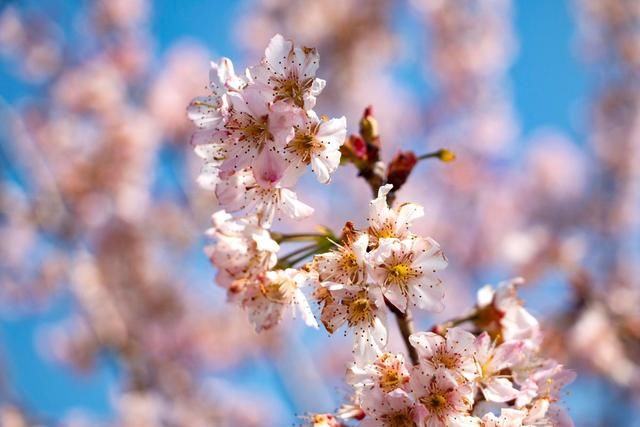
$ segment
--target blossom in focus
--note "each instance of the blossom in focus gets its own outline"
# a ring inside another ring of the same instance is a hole
[[[444,307],[444,291],[441,281],[433,274],[447,266],[447,262],[439,246],[434,240],[429,238],[416,237],[403,240],[385,238],[378,241],[378,247],[371,254],[372,276],[375,282],[383,284],[385,297],[400,311],[405,312],[409,305],[432,312],[440,312]]]
[[[468,426],[473,421],[470,415],[470,410],[473,404],[473,389],[470,384],[460,384],[449,370],[440,368],[432,372],[425,371],[417,367],[414,371],[412,377],[412,390],[420,405],[418,411],[421,424],[432,426]]]
[[[459,327],[449,328],[445,338],[439,335],[431,332],[418,332],[410,337],[411,344],[416,348],[425,369],[434,372],[439,369],[447,371],[455,378],[464,378],[468,380],[474,379],[478,374],[476,364],[474,363],[475,345],[475,336]]]
[[[258,215],[260,226],[270,228],[274,219],[280,215],[297,219],[310,215],[313,209],[298,200],[293,187],[309,165],[321,183],[327,183],[339,164],[341,147],[346,135],[346,122],[345,118],[321,120],[312,109],[325,81],[314,77],[319,64],[319,56],[316,51],[298,47],[278,34],[271,41],[260,64],[247,69],[243,76],[236,74],[232,61],[226,58],[211,64],[210,83],[211,94],[194,98],[187,110],[188,116],[199,129],[193,134],[192,141],[196,154],[205,161],[198,180],[202,187],[215,193],[222,208],[240,215]]]
[[[315,77],[319,64],[319,55],[315,49],[295,46],[291,41],[286,40],[278,33],[271,40],[265,51],[265,56],[260,64],[249,69],[249,73],[255,83],[263,90],[267,91],[274,101],[285,101],[305,110],[310,110],[315,106],[316,98],[321,92],[326,84],[324,80]]]
[[[368,217],[369,228],[368,231],[372,240],[372,245],[377,245],[379,239],[388,238],[394,238],[403,239],[410,236],[410,230],[411,225],[414,220],[424,216],[424,211],[421,206],[411,203],[405,203],[396,208],[389,208],[387,201],[387,196],[393,187],[389,184],[380,187],[377,198],[370,203]]]
[[[328,332],[334,332],[346,323],[348,329],[352,330],[354,337],[353,353],[357,363],[365,363],[374,359],[378,354],[382,353],[387,344],[388,334],[386,326],[386,310],[380,288],[375,286],[365,287],[334,284],[325,287],[323,292],[316,292],[315,296],[320,299],[322,305],[321,320]]]

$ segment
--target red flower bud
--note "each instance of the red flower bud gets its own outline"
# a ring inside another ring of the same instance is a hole
[[[417,157],[412,151],[408,151],[406,152],[398,152],[388,166],[387,175],[387,183],[392,184],[396,192],[407,180],[413,169],[417,163]]]

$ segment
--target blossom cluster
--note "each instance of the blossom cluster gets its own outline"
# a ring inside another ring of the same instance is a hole
[[[188,107],[188,115],[199,129],[192,138],[195,151],[205,162],[198,180],[202,186],[214,191],[221,206],[228,211],[237,211],[249,217],[254,217],[260,227],[269,228],[275,217],[301,218],[311,214],[313,209],[298,200],[293,188],[309,164],[320,182],[327,183],[340,162],[340,148],[346,136],[346,121],[344,117],[334,119],[320,118],[313,110],[317,97],[325,87],[325,81],[315,77],[319,64],[319,55],[315,49],[296,46],[277,34],[271,40],[260,63],[247,69],[243,75],[236,75],[232,62],[226,58],[211,64],[210,85],[211,95],[195,98]]]
[[[221,209],[212,215],[213,226],[207,233],[216,241],[206,251],[218,271],[216,282],[227,289],[229,298],[246,309],[257,332],[276,326],[287,311],[300,315],[308,326],[319,326],[306,294],[309,288],[319,307],[319,319],[331,335],[345,325],[353,336],[353,364],[348,368],[347,379],[354,389],[352,404],[336,414],[318,414],[311,419],[315,426],[342,426],[338,418],[371,426],[492,426],[571,425],[570,420],[557,405],[560,388],[573,379],[573,374],[552,359],[544,359],[540,354],[541,332],[537,321],[522,305],[515,295],[517,280],[503,285],[496,290],[486,287],[479,292],[477,304],[469,315],[433,328],[430,332],[412,333],[407,322],[411,309],[439,313],[444,307],[444,286],[437,274],[447,266],[447,260],[437,241],[413,232],[413,222],[425,214],[422,206],[412,203],[390,206],[417,160],[417,156],[395,188],[383,169],[389,169],[375,155],[354,161],[350,155],[352,139],[345,146],[346,119],[319,119],[312,109],[325,83],[315,77],[319,57],[315,49],[299,48],[279,35],[273,37],[260,63],[237,76],[229,59],[212,64],[211,96],[197,98],[189,105],[189,116],[199,127],[192,139],[196,152],[205,162],[198,182],[215,193]],[[287,235],[270,231],[275,218],[284,215],[294,219],[310,215],[313,209],[298,200],[293,188],[308,164],[321,183],[327,183],[340,162],[342,145],[346,160],[352,162],[378,195],[369,204],[366,227],[360,229],[348,221],[339,237],[332,233]],[[403,355],[388,352],[387,313],[392,312],[405,326],[404,334],[412,364],[406,363]],[[361,122],[362,144],[377,153],[378,137],[369,108]],[[309,239],[315,243],[278,259],[280,244],[291,237]],[[309,262],[295,268],[297,264],[313,256]],[[469,329],[459,327],[469,322]]]
[[[386,347],[388,334],[386,324],[387,304],[403,314],[411,307],[436,312],[443,309],[444,290],[441,281],[435,276],[436,272],[445,268],[448,262],[439,246],[433,239],[420,236],[411,232],[411,223],[424,214],[422,206],[411,203],[403,204],[396,208],[388,207],[387,195],[393,187],[389,183],[380,188],[376,199],[369,203],[368,228],[364,231],[357,231],[349,222],[345,228],[342,244],[329,252],[315,256],[308,269],[316,287],[314,295],[321,305],[321,321],[331,334],[344,323],[354,332],[354,355],[359,364],[373,360]]]
[[[205,161],[198,180],[201,186],[214,192],[220,208],[213,216],[213,226],[208,233],[217,242],[207,249],[209,258],[218,269],[217,283],[226,288],[230,297],[249,310],[251,320],[258,331],[272,327],[280,320],[286,307],[296,305],[308,325],[318,327],[302,289],[308,281],[306,275],[294,269],[271,270],[276,266],[279,247],[269,231],[275,218],[285,217],[297,219],[311,215],[314,209],[298,200],[293,188],[309,165],[321,183],[327,183],[340,162],[340,149],[346,137],[346,118],[320,118],[313,110],[317,97],[325,87],[325,81],[315,77],[319,64],[319,55],[315,49],[297,46],[277,34],[271,40],[260,63],[249,68],[241,76],[235,73],[232,62],[226,58],[211,64],[210,95],[194,99],[188,107],[188,116],[199,128],[192,137],[195,153]]]
[[[419,356],[419,363],[415,365],[408,364],[402,354],[380,353],[373,362],[363,365],[355,364],[349,368],[347,379],[354,389],[354,399],[361,410],[343,414],[344,417],[364,418],[360,426],[476,426],[480,427],[571,426],[572,422],[562,408],[557,405],[560,389],[574,379],[574,372],[565,369],[553,359],[542,358],[539,353],[541,334],[536,320],[522,306],[515,294],[515,282],[503,283],[494,291],[489,285],[478,292],[478,302],[472,314],[466,318],[473,324],[476,334],[457,326],[431,332],[420,332],[412,334],[409,339]]]

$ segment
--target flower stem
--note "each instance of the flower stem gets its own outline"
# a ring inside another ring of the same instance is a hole
[[[289,265],[293,267],[294,265],[308,257],[320,252],[321,250],[316,246],[315,245],[312,249],[305,252],[300,255],[294,259],[292,260],[286,261]]]
[[[327,236],[327,234],[317,233],[297,233],[289,234],[273,232],[272,231],[271,235],[274,240],[278,243],[287,242],[314,241]]]
[[[297,249],[288,254],[281,258],[281,261],[286,261],[292,257],[311,250],[314,250],[319,246],[315,243],[308,245]]]
[[[436,158],[444,162],[450,162],[455,160],[455,154],[451,151],[447,149],[440,149],[434,152],[424,154],[417,157],[417,161],[419,161],[432,158]]]

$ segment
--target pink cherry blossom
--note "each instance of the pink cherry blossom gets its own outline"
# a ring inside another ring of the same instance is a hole
[[[483,326],[492,328],[494,333],[499,333],[503,340],[522,340],[529,346],[537,346],[540,340],[540,333],[538,321],[522,306],[522,302],[517,298],[516,287],[523,282],[518,278],[507,282],[500,283],[495,290],[489,285],[485,286],[478,291],[478,309],[482,312],[477,321],[483,322]]]
[[[197,180],[198,184],[203,188],[209,190],[215,190],[216,186],[220,179],[220,167],[226,155],[226,149],[224,143],[224,139],[227,133],[213,129],[203,129],[194,132],[191,142],[194,147],[194,151],[204,162]]]
[[[346,120],[344,116],[337,119],[321,120],[312,111],[304,115],[304,119],[295,124],[295,134],[288,142],[285,148],[285,156],[290,163],[289,167],[304,170],[309,163],[313,171],[321,183],[328,183],[331,175],[338,167],[341,155],[340,148],[344,143],[346,135]]]
[[[314,256],[312,267],[318,274],[318,278],[320,282],[330,282],[347,285],[357,285],[363,282],[366,277],[366,260],[368,241],[368,234],[360,234],[351,239],[349,239],[331,251],[318,255]]]
[[[318,328],[318,324],[314,317],[308,302],[302,290],[307,281],[306,275],[301,271],[294,269],[268,271],[246,290],[242,303],[248,311],[250,320],[255,326],[257,333],[265,329],[269,329],[276,325],[282,318],[285,310],[290,309],[293,317],[298,311],[307,326]]]
[[[370,202],[368,217],[369,229],[368,229],[373,245],[377,245],[379,239],[388,238],[394,238],[403,239],[410,236],[410,230],[411,225],[414,220],[423,216],[425,212],[421,206],[411,203],[405,203],[396,208],[390,208],[387,203],[386,196],[392,190],[392,185],[388,184],[380,187],[377,198]]]
[[[268,232],[258,225],[258,220],[254,217],[246,217],[235,221],[226,211],[222,210],[215,213],[212,218],[214,226],[206,232],[211,237],[216,239],[216,243],[207,247],[206,251],[212,263],[218,267],[217,283],[227,288],[232,296],[243,291],[247,282],[251,282],[267,270],[274,267],[277,261],[276,253],[280,250],[278,244],[272,240]]]
[[[441,311],[444,307],[444,291],[441,281],[433,274],[447,266],[447,261],[438,244],[430,238],[417,237],[403,240],[391,239],[386,238],[379,240],[377,249],[370,254],[373,280],[383,285],[385,297],[400,311],[405,312],[409,304],[420,309],[436,312]]]
[[[576,376],[575,372],[567,369],[556,361],[552,359],[543,359],[532,356],[522,361],[513,367],[515,381],[520,385],[520,390],[517,397],[516,404],[522,406],[529,404],[535,397],[541,397],[556,400],[559,398],[560,390],[566,385],[572,382]]]
[[[354,345],[353,350],[356,363],[365,364],[373,360],[382,353],[387,343],[388,335],[386,327],[386,313],[381,291],[377,286],[350,286],[336,284],[321,288],[322,292],[316,291],[315,296],[322,304],[321,320],[327,330],[332,333],[346,323],[349,330],[353,330],[354,338]]]
[[[499,345],[492,341],[488,333],[484,332],[476,338],[475,347],[475,359],[478,367],[479,377],[477,380],[485,398],[489,401],[500,402],[504,402],[512,400],[516,398],[518,394],[518,390],[514,388],[512,381],[502,376],[501,371],[512,366],[518,362],[521,358],[524,345],[523,341],[513,341],[505,342]]]
[[[412,375],[412,390],[419,405],[418,416],[420,420],[419,424],[432,427],[467,426],[478,425],[470,414],[473,403],[473,388],[468,384],[460,384],[449,370],[440,368],[430,372],[416,366]]]
[[[251,68],[249,72],[254,82],[272,97],[273,101],[285,101],[305,110],[310,110],[315,106],[316,98],[321,92],[325,85],[325,81],[314,77],[319,65],[319,55],[315,49],[297,47],[290,41],[279,34],[272,38],[265,52],[265,56],[261,64]]]
[[[459,327],[448,328],[446,337],[430,332],[419,332],[410,336],[410,342],[418,351],[420,358],[421,365],[425,371],[433,372],[439,369],[449,371],[454,378],[472,380],[478,376],[478,371],[473,357],[475,350],[475,336]]]
[[[284,216],[295,219],[306,217],[312,214],[313,208],[299,201],[295,192],[290,189],[279,187],[277,183],[273,185],[260,185],[256,180],[252,170],[244,169],[219,182],[216,187],[216,195],[221,206],[232,212],[241,211],[246,214],[255,214],[261,226],[268,228],[276,217]],[[262,182],[269,181],[268,177],[262,176]]]
[[[397,389],[402,389],[408,392],[409,386],[410,374],[408,369],[405,364],[404,357],[400,354],[394,354],[385,352],[379,355],[372,363],[362,366],[354,365],[348,370],[347,381],[355,387],[361,389],[369,391],[380,391],[384,393],[389,393]]]
[[[366,415],[364,419],[359,425],[362,427],[418,427],[416,405],[409,395],[397,389],[395,392],[383,395],[379,395],[374,398],[367,400],[363,403]]]

